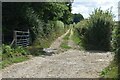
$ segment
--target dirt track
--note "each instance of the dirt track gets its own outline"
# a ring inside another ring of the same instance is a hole
[[[7,69],[2,70],[3,72],[2,77],[5,78],[95,78],[99,77],[99,72],[107,66],[108,66],[109,62],[113,59],[113,55],[109,52],[96,52],[90,51],[92,52],[81,51],[77,49],[69,49],[69,50],[62,53],[51,55],[53,56],[36,57],[35,57],[30,60],[24,62],[18,63],[6,68]],[[60,37],[52,44],[51,48],[59,48],[59,46],[62,41],[63,36],[61,37]],[[71,44],[70,41],[69,44]]]

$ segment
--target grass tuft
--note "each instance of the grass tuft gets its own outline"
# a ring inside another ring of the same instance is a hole
[[[68,42],[63,42],[60,46],[62,49],[71,49],[70,45],[69,47],[67,43]]]
[[[106,78],[117,78],[118,76],[118,67],[116,63],[114,62],[116,61],[112,61],[110,65],[103,70],[100,75],[101,77]]]
[[[68,46],[68,42],[70,34],[70,32],[62,39],[64,40],[60,46],[62,49],[70,49],[72,47]]]

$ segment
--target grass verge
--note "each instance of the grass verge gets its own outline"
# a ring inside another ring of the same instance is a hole
[[[118,78],[118,66],[115,61],[112,61],[109,66],[104,69],[101,73],[100,76],[104,78],[113,78],[115,80]]]
[[[14,63],[16,63],[28,60],[30,58],[27,56],[21,56],[19,57],[9,58],[5,60],[3,60],[0,64],[0,69],[4,69],[4,68],[9,66],[10,65]]]
[[[75,32],[73,32],[72,39],[77,45],[79,45],[81,41],[80,38],[79,38],[77,33]]]

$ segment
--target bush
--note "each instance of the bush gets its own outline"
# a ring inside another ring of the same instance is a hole
[[[79,34],[79,35],[81,38],[82,43],[81,43],[84,48],[84,49],[91,50],[103,50],[105,51],[110,50],[111,46],[110,40],[111,42],[111,29],[113,25],[112,14],[110,11],[103,11],[100,9],[96,9],[92,14],[91,16],[90,14],[90,17],[88,21],[84,21],[84,24],[81,22],[83,25],[80,25],[80,27],[76,29]],[[79,22],[77,26],[80,24]]]
[[[26,48],[19,46],[15,48],[10,47],[12,46],[6,45],[3,44],[2,49],[3,47],[2,59],[4,60],[10,58],[18,57],[26,55],[30,54],[29,53],[29,52]]]
[[[61,34],[63,33],[64,29],[64,23],[60,21],[55,21],[54,24],[54,29],[56,33]]]
[[[3,60],[9,57],[13,57],[14,50],[10,47],[11,46],[5,45],[3,43],[2,49],[3,47],[3,53],[2,58]]]
[[[84,40],[82,40],[85,33],[88,28],[88,22],[90,21],[86,20],[83,20],[81,21],[75,25],[75,28],[73,30],[74,34],[74,38],[75,36],[77,40],[77,44],[81,45],[79,46],[85,46],[81,43],[84,43],[82,41]]]
[[[14,53],[15,53],[23,55],[28,55],[29,53],[29,51],[23,47],[21,46],[19,46],[14,49]]]
[[[34,42],[34,46],[38,46],[42,48],[48,48],[55,39],[64,33],[64,23],[60,21],[49,21],[49,22],[43,25],[44,26],[40,26],[43,30],[43,32],[41,32],[41,31],[36,34],[36,38]],[[42,33],[44,34],[41,34]]]
[[[12,46],[6,45],[3,44],[2,47],[3,51],[1,55],[2,57],[2,62],[0,64],[0,67],[1,65],[0,69],[1,67],[4,68],[14,63],[16,63],[24,61],[29,59],[29,56],[27,56],[29,53],[29,51],[27,50],[28,49],[20,46],[18,46],[14,48],[10,47]]]
[[[116,26],[115,26],[113,30],[112,43],[113,50],[115,53],[115,58],[114,58],[116,62],[116,63],[118,66],[119,68],[120,64],[120,21],[118,21]],[[118,73],[118,78],[120,78],[120,73]],[[118,72],[119,72],[119,71],[118,70]]]

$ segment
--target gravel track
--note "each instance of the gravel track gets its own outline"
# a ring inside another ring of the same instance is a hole
[[[69,49],[69,50],[62,53],[62,52],[58,54],[53,54],[52,56],[34,57],[31,59],[30,60],[19,63],[14,64],[2,70],[2,77],[5,78],[98,78],[100,73],[102,70],[103,69],[108,66],[110,62],[113,58],[114,55],[109,52],[103,52],[87,51],[83,51],[75,49]],[[60,37],[52,44],[51,48],[60,48],[58,47],[63,40],[62,39],[66,34],[61,37]]]

